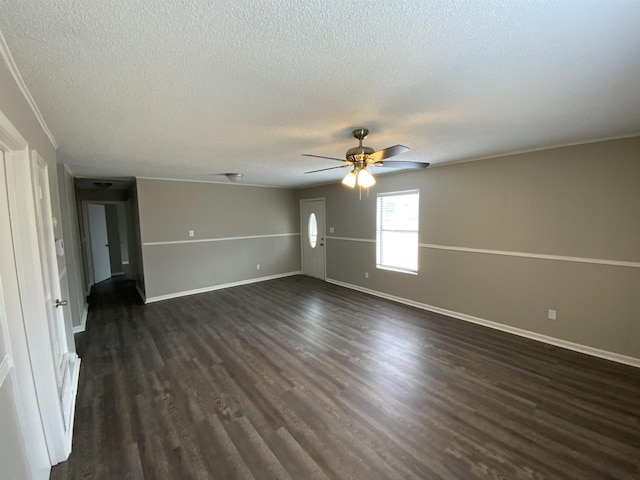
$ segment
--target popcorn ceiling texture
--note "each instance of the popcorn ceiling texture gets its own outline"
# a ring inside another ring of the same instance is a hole
[[[220,2],[205,0],[108,1],[0,0],[0,27],[23,78],[60,147],[57,161],[69,164],[76,175],[132,175],[221,181],[210,174],[237,171],[246,174],[241,183],[280,186],[299,186],[336,180],[345,173],[341,170],[304,176],[303,172],[335,165],[328,160],[304,158],[302,152],[342,158],[346,150],[356,144],[349,131],[363,125],[372,131],[365,144],[377,149],[400,143],[412,148],[401,160],[429,161],[434,164],[640,133],[640,2],[566,1],[505,2],[481,1],[268,1]]]

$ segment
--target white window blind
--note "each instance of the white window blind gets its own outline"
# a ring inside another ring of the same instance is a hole
[[[417,273],[418,267],[419,203],[419,190],[377,194],[377,267],[410,273]]]

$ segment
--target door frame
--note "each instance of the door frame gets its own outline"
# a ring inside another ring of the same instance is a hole
[[[29,396],[25,399],[24,389],[30,385],[18,382],[18,370],[24,372],[24,368],[30,369],[30,363],[25,351],[17,341],[14,347],[12,341],[12,335],[16,330],[20,332],[21,322],[17,321],[10,327],[5,302],[14,307],[19,303],[14,296],[5,300],[5,292],[0,274],[0,336],[2,340],[0,347],[3,353],[0,357],[0,390],[8,388],[13,404],[9,411],[0,412],[5,416],[13,416],[17,424],[17,452],[22,456],[13,460],[22,464],[30,478],[44,477],[48,473],[49,461],[43,432],[39,421],[32,421],[27,413],[31,405],[37,407],[34,396],[30,398],[32,402],[28,403]],[[6,183],[5,154],[12,152],[7,147],[8,142],[2,127],[2,121],[0,118],[0,197],[4,197],[6,193]],[[8,263],[13,265],[15,261],[10,252]],[[29,444],[31,456],[26,453]],[[22,361],[26,354],[27,363]],[[22,387],[23,393],[19,392]]]
[[[300,227],[300,234],[301,242],[300,246],[301,250],[301,271],[304,275],[305,268],[304,263],[304,243],[306,239],[305,232],[302,231],[304,222],[303,213],[303,203],[321,201],[322,203],[323,225],[324,231],[317,234],[321,233],[325,243],[323,259],[324,263],[323,268],[324,274],[321,280],[326,281],[327,275],[327,270],[326,266],[327,262],[327,252],[326,221],[326,202],[325,197],[318,197],[316,198],[309,198],[301,199],[299,205]]]
[[[38,236],[32,172],[33,168],[32,158],[38,157],[36,151],[31,158],[27,142],[6,116],[0,112],[0,144],[5,152],[6,188],[10,221],[9,227],[11,238],[19,298],[8,297],[13,309],[21,312],[21,318],[10,319],[11,346],[16,352],[15,357],[19,396],[22,402],[26,402],[30,418],[28,426],[21,417],[25,438],[38,434],[32,415],[38,415],[51,466],[67,459],[71,449],[71,436],[73,420],[66,429],[57,386],[46,308],[44,302],[44,288]],[[39,467],[30,461],[31,472]],[[68,352],[77,359],[79,369],[79,360],[74,353]],[[26,445],[28,452],[32,445]]]

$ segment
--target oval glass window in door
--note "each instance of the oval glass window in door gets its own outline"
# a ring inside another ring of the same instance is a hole
[[[311,248],[315,248],[317,244],[317,223],[315,213],[311,213],[309,217],[308,226],[308,240]]]

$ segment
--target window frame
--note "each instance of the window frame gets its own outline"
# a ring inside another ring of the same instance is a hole
[[[376,199],[376,268],[410,274],[417,275],[419,268],[419,241],[420,219],[419,215],[420,199],[420,193],[419,189],[408,190],[389,192],[382,192],[377,194]],[[383,218],[381,210],[382,207],[381,200],[387,197],[392,197],[407,196],[409,195],[416,195],[416,219],[415,230],[400,230],[385,229],[383,224]],[[384,245],[381,239],[383,232],[394,232],[415,234],[416,240],[415,249],[416,247],[416,261],[415,268],[406,267],[381,263],[381,258],[383,258],[383,251]]]

